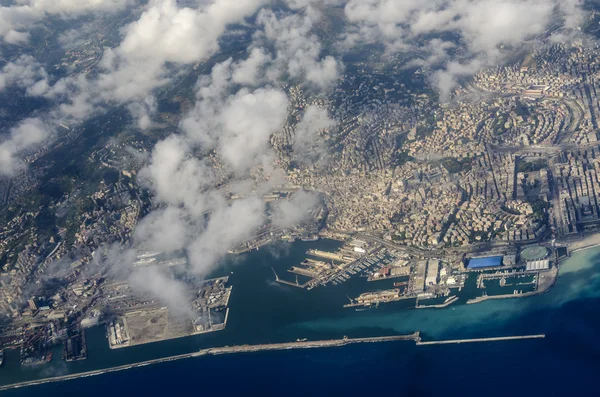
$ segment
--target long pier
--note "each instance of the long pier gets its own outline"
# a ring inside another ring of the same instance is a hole
[[[215,355],[250,352],[280,350],[319,348],[332,347],[341,347],[349,344],[366,343],[376,343],[402,341],[413,341],[418,342],[420,339],[420,332],[416,332],[412,334],[378,337],[356,338],[349,338],[329,340],[311,341],[301,341],[281,343],[229,346],[203,349],[196,353],[198,356],[209,355]]]
[[[462,339],[451,340],[429,341],[424,342],[419,340],[415,343],[418,345],[431,345],[450,344],[473,343],[484,342],[507,341],[511,340],[534,339],[540,339],[545,338],[545,334],[537,334],[533,335],[513,336],[498,337],[484,338]]]
[[[41,384],[69,380],[84,377],[93,376],[166,362],[205,356],[266,351],[339,347],[359,343],[377,343],[403,341],[415,341],[416,345],[432,345],[503,341],[523,339],[535,339],[544,338],[545,334],[501,337],[431,341],[421,341],[420,331],[411,334],[377,337],[355,338],[349,338],[313,341],[301,341],[281,343],[227,346],[202,349],[195,352],[154,359],[141,362],[108,368],[29,381],[0,386],[0,391]]]
[[[328,340],[312,341],[301,341],[282,343],[228,346],[202,349],[200,351],[155,359],[145,361],[141,362],[102,369],[34,380],[5,385],[0,386],[0,391],[17,388],[35,385],[68,380],[84,377],[93,376],[166,362],[205,356],[250,352],[299,349],[338,347],[358,343],[376,343],[402,341],[408,341],[412,340],[416,342],[420,341],[420,332],[418,331],[412,334],[378,337],[356,338],[348,338]]]
[[[287,285],[300,288],[306,288],[308,285],[312,280],[312,279],[303,284],[299,284],[298,280],[296,275],[296,282],[287,281],[280,278],[275,271],[273,267],[271,267],[272,270],[276,278],[276,282]]]

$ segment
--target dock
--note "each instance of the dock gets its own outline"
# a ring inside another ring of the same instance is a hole
[[[531,292],[519,293],[508,294],[496,295],[484,295],[471,299],[470,299],[465,303],[469,304],[473,304],[482,302],[487,300],[500,299],[519,298],[537,295],[544,291],[529,291]]]
[[[532,335],[512,336],[499,337],[483,338],[461,339],[451,340],[429,341],[424,341],[419,340],[415,343],[418,345],[435,345],[450,344],[473,343],[487,342],[506,341],[514,340],[533,339],[541,339],[545,338],[545,334],[536,334]]]
[[[457,296],[453,296],[449,298],[444,302],[445,303],[430,305],[420,305],[418,299],[417,300],[415,307],[418,308],[442,308],[446,307],[450,305],[459,299]]]
[[[334,260],[342,262],[347,262],[347,261],[342,254],[337,253],[319,250],[317,249],[309,249],[307,252],[308,255],[313,255],[311,256],[322,258],[329,260]]]
[[[275,280],[276,282],[287,285],[300,288],[306,288],[308,285],[312,280],[312,279],[307,281],[306,283],[302,284],[299,283],[296,275],[296,282],[287,281],[280,278],[275,271],[273,267],[271,267],[276,279]]]
[[[77,329],[66,341],[64,345],[63,352],[63,359],[68,362],[83,360],[87,359],[87,349],[85,337],[85,331],[82,329]]]

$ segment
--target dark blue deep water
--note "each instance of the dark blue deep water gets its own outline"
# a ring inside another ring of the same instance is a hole
[[[545,339],[451,345],[415,346],[413,342],[401,342],[352,345],[336,348],[250,353],[188,359],[73,380],[10,390],[0,394],[8,396],[162,396],[182,395],[199,396],[210,394],[256,396],[284,395],[333,396],[341,395],[432,396],[600,396],[600,248],[576,254],[562,265],[558,283],[550,292],[530,298],[499,300],[438,310],[396,309],[348,313],[304,315],[302,320],[280,319],[281,314],[271,313],[272,317],[260,317],[258,312],[249,313],[239,325],[232,321],[230,332],[243,325],[246,331],[255,327],[260,335],[272,328],[283,339],[289,340],[302,335],[320,335],[336,337],[347,333],[352,336],[362,327],[366,334],[389,334],[422,331],[425,339],[437,339],[546,333]],[[97,347],[91,347],[87,365],[103,366],[117,363],[118,354],[146,356],[148,352],[162,348],[176,349],[176,343],[151,344],[137,350],[132,348],[109,351],[100,337]],[[10,372],[3,368],[0,375],[11,373],[16,380],[21,376],[17,369]],[[287,303],[292,318],[293,312],[294,300]],[[253,335],[251,341],[261,342],[259,335]],[[77,367],[68,367],[68,372],[75,372]],[[261,324],[252,321],[261,318]]]
[[[562,318],[569,327],[543,340],[513,341],[465,345],[415,346],[408,342],[356,345],[339,348],[256,353],[193,359],[167,363],[58,383],[48,384],[6,392],[6,396],[139,396],[202,395],[217,393],[224,395],[290,396],[301,395],[371,395],[382,393],[388,396],[569,396],[579,394],[596,396],[600,371],[600,351],[597,339],[600,334],[599,320],[573,322],[573,318],[579,314],[574,306],[556,313],[557,318]]]

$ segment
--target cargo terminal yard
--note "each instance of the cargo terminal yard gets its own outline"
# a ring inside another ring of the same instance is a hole
[[[134,309],[126,311],[110,320],[107,326],[107,334],[109,345],[112,349],[149,343],[176,338],[221,330],[225,328],[229,311],[228,304],[233,286],[228,286],[229,277],[222,277],[189,284],[190,307],[186,309],[178,308],[174,310],[159,304],[148,306],[148,302],[142,300],[138,301],[139,306],[133,305]]]

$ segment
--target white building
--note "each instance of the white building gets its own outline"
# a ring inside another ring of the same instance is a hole
[[[438,275],[440,262],[436,260],[429,260],[428,263],[426,281],[426,285],[433,285],[437,284],[437,277]]]
[[[549,269],[549,263],[550,263],[549,259],[538,259],[540,260],[536,260],[528,261],[526,264],[526,270],[544,270]]]

